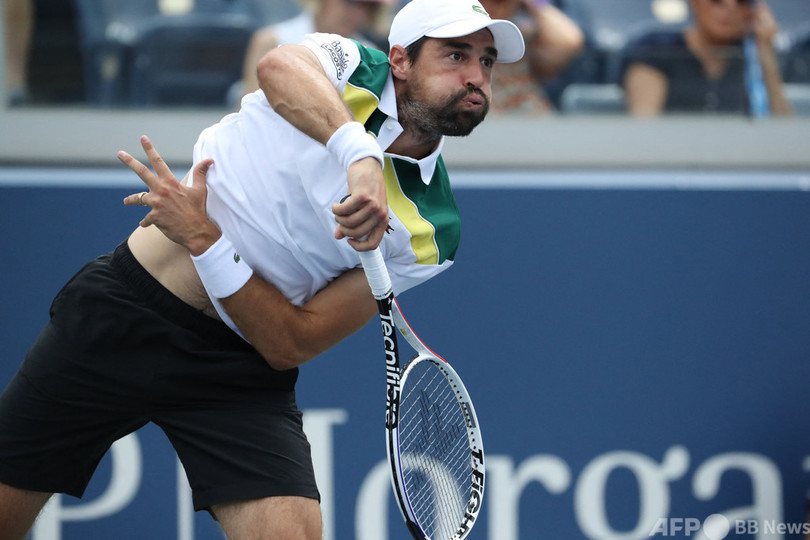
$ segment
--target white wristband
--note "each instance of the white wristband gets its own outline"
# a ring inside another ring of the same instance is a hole
[[[333,133],[326,145],[327,149],[334,155],[347,171],[352,163],[366,157],[374,157],[384,167],[384,158],[383,153],[373,136],[369,134],[360,122],[355,121],[344,124]]]
[[[248,264],[241,259],[231,242],[223,235],[201,255],[191,257],[201,281],[210,295],[217,299],[229,297],[241,288],[252,277],[253,271]]]

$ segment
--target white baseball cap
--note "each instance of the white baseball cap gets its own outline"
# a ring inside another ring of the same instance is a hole
[[[481,4],[476,0],[412,0],[401,8],[392,21],[389,36],[389,45],[406,47],[423,37],[446,38],[466,36],[487,27],[492,33],[498,54],[497,62],[515,62],[524,55],[525,45],[521,32],[514,23],[506,20],[492,19]]]

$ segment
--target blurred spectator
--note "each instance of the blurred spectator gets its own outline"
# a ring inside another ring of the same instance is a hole
[[[498,90],[492,94],[491,110],[495,113],[546,113],[554,109],[543,89],[543,83],[560,74],[580,52],[585,44],[584,34],[576,23],[548,0],[481,0],[482,4],[493,19],[507,19],[515,23],[522,31],[526,44],[526,53],[520,61],[508,64],[499,64],[493,75],[492,87]]]
[[[755,41],[772,115],[791,115],[793,110],[785,96],[773,40],[778,31],[778,25],[771,11],[763,0],[690,0],[694,23],[682,30],[650,33],[632,43],[626,55],[623,79],[628,112],[640,116],[649,116],[667,112],[745,112],[749,110],[749,99],[745,85],[745,65],[743,45],[747,32],[751,32]]]
[[[25,103],[27,99],[28,66],[34,22],[34,0],[3,0],[4,40],[5,62],[5,82],[8,101],[11,106]]]
[[[388,48],[386,38],[388,31],[387,25],[390,13],[385,9],[387,5],[395,4],[395,0],[299,0],[302,5],[302,12],[294,18],[257,30],[252,37],[246,53],[241,84],[241,96],[259,89],[256,70],[258,62],[267,52],[282,44],[300,42],[305,34],[316,32],[332,33],[355,38],[367,45],[371,45],[386,51]]]

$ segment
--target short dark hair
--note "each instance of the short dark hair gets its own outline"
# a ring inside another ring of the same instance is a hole
[[[423,36],[416,41],[409,45],[405,48],[407,55],[411,63],[412,64],[416,62],[421,52],[421,50],[425,42],[429,39],[427,36]]]

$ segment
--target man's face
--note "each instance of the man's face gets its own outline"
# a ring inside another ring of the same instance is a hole
[[[405,93],[400,103],[401,123],[420,129],[428,139],[436,140],[442,136],[466,136],[484,119],[488,111],[491,94],[491,73],[497,54],[491,33],[486,28],[473,34],[457,38],[431,38],[425,42],[417,60],[410,66]]]
[[[743,37],[752,14],[753,0],[691,0],[696,21],[703,31],[714,43],[726,43],[738,40]]]

